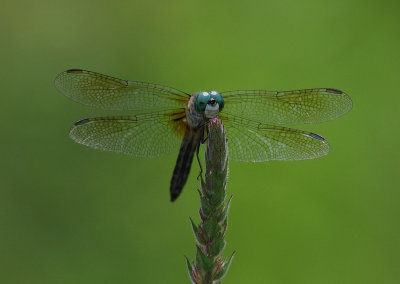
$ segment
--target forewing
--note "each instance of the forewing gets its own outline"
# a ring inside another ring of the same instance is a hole
[[[88,146],[95,149],[118,152],[138,157],[156,157],[166,155],[174,151],[178,151],[184,131],[186,126],[184,110],[180,111],[163,111],[129,116],[101,117],[84,119],[75,123],[70,132],[70,137],[78,143]]]
[[[274,160],[289,161],[311,159],[317,158],[328,154],[329,150],[329,144],[324,138],[316,134],[310,132],[294,129],[269,125],[255,122],[249,120],[220,115],[226,128],[226,134],[228,142],[229,156],[231,160],[250,162],[261,162]]]
[[[66,96],[82,104],[104,109],[113,110],[141,110],[175,108],[179,108],[185,106],[190,96],[184,92],[171,88],[159,85],[148,83],[118,79],[113,77],[89,71],[77,69],[72,69],[61,73],[55,78],[55,85],[58,90]]]
[[[282,125],[299,124],[318,123],[330,120],[341,116],[348,112],[352,107],[352,102],[349,96],[340,90],[326,88],[324,89],[310,89],[278,92],[272,91],[252,91],[248,90],[223,92],[222,94],[225,101],[225,106],[222,112],[231,115],[239,116],[244,118],[270,124],[278,124]]]

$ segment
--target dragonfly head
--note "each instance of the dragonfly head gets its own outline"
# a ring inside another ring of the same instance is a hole
[[[195,101],[195,107],[196,111],[197,111],[204,114],[208,118],[214,118],[223,109],[224,105],[224,101],[222,96],[219,92],[215,91],[210,91],[212,92],[203,92],[199,93]]]

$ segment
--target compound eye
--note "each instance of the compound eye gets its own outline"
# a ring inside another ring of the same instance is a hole
[[[195,103],[195,107],[197,111],[203,113],[205,110],[206,106],[210,99],[210,94],[207,92],[200,92],[198,96]]]

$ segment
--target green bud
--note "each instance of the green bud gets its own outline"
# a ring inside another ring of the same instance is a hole
[[[229,199],[226,204],[226,189],[228,174],[228,166],[227,147],[224,128],[220,120],[218,118],[211,119],[207,125],[207,143],[204,175],[205,179],[201,175],[199,192],[200,200],[200,208],[199,213],[202,221],[200,225],[196,226],[192,219],[190,219],[192,230],[196,240],[196,246],[197,250],[195,260],[191,266],[187,259],[189,273],[192,283],[200,284],[209,283],[220,284],[222,279],[226,274],[233,257],[233,253],[228,261],[224,260],[221,255],[226,244],[224,237],[226,231],[228,214],[232,196]]]

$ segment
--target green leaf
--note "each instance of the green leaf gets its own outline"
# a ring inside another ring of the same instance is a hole
[[[229,210],[232,198],[233,198],[233,195],[231,195],[226,205],[225,205],[223,210],[219,217],[219,222],[222,222],[226,220],[229,213]]]
[[[200,196],[200,206],[202,211],[205,216],[209,216],[212,212],[213,210],[209,203],[209,201],[205,195],[203,194],[204,195]]]
[[[211,255],[216,256],[220,254],[225,247],[226,242],[225,241],[223,238],[218,238],[220,239],[216,239],[213,244],[209,247],[208,252]]]
[[[209,270],[213,265],[213,258],[211,258],[207,256],[202,252],[201,248],[197,246],[196,263],[198,267],[198,268],[201,272],[205,272]]]
[[[234,251],[228,261],[215,273],[214,280],[221,280],[226,274],[229,269],[230,266],[234,255],[235,253],[235,251]]]
[[[190,216],[189,218],[191,223],[192,229],[195,239],[197,243],[197,244],[201,245],[205,245],[206,244],[204,239],[202,239],[198,231],[198,228],[197,227],[191,218]]]
[[[225,199],[225,191],[220,183],[220,178],[218,181],[214,182],[213,186],[215,187],[213,192],[214,194],[213,198],[211,199],[211,203],[213,207],[220,207],[224,201]],[[216,178],[214,177],[213,177],[214,179]]]
[[[216,235],[220,232],[221,232],[221,227],[218,222],[217,218],[215,216],[211,216],[202,224],[201,229],[203,234],[204,232],[203,237],[205,234],[206,239],[208,242],[213,240]]]
[[[197,284],[197,282],[193,275],[193,270],[189,260],[186,256],[184,256],[186,260],[187,268],[189,276],[191,280],[192,284]]]

